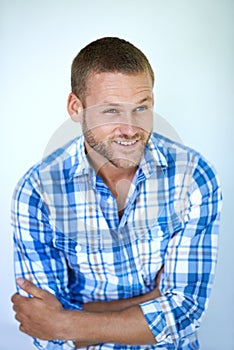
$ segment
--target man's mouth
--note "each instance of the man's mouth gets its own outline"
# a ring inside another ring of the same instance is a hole
[[[131,146],[137,143],[137,141],[136,140],[130,141],[124,141],[116,140],[118,141],[113,141],[116,143],[120,145],[127,146]]]

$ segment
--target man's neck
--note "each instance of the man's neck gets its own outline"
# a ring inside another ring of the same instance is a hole
[[[101,155],[92,149],[87,145],[85,145],[87,153],[88,158],[95,171],[97,175],[101,177],[116,199],[118,197],[120,198],[121,193],[121,202],[123,201],[127,194],[132,181],[137,170],[137,166],[135,167],[123,168],[119,168],[114,165],[109,161]]]
[[[87,154],[89,161],[94,169],[97,175],[101,177],[108,187],[108,184],[117,184],[120,180],[132,181],[133,178],[137,170],[137,166],[135,167],[123,168],[119,168],[113,164],[101,155],[92,149],[91,152],[87,148]],[[87,146],[85,147],[88,148]]]

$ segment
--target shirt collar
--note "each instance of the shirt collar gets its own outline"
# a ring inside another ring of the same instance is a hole
[[[160,141],[158,137],[157,138],[157,134],[153,133],[150,138],[145,149],[144,155],[141,161],[139,166],[142,170],[147,179],[152,173],[156,171],[156,167],[167,167],[168,164],[166,159],[164,155],[160,149],[159,141]]]
[[[70,170],[69,173],[69,179],[87,174],[88,174],[90,169],[90,165],[86,155],[84,143],[84,137],[85,136],[81,135],[75,141],[72,148],[72,152],[71,157],[74,157],[73,165]]]

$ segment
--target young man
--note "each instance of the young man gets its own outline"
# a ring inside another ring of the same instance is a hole
[[[14,194],[13,205],[13,220],[15,247],[15,261],[18,292],[12,298],[17,319],[20,323],[20,330],[35,338],[35,345],[40,349],[68,349],[72,348],[112,349],[199,349],[197,334],[201,318],[207,305],[213,281],[217,255],[217,241],[221,196],[220,190],[214,170],[200,154],[153,132],[153,95],[154,73],[145,55],[130,43],[117,38],[102,38],[86,46],[74,59],[72,67],[72,91],[68,99],[68,111],[73,120],[81,123],[83,135],[73,140],[31,168],[19,183]]]

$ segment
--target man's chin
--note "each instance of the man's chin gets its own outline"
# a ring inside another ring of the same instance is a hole
[[[110,159],[110,163],[116,167],[116,168],[123,169],[127,169],[134,168],[138,167],[139,164],[139,160],[138,162],[129,160],[130,159],[115,158],[117,159]]]

